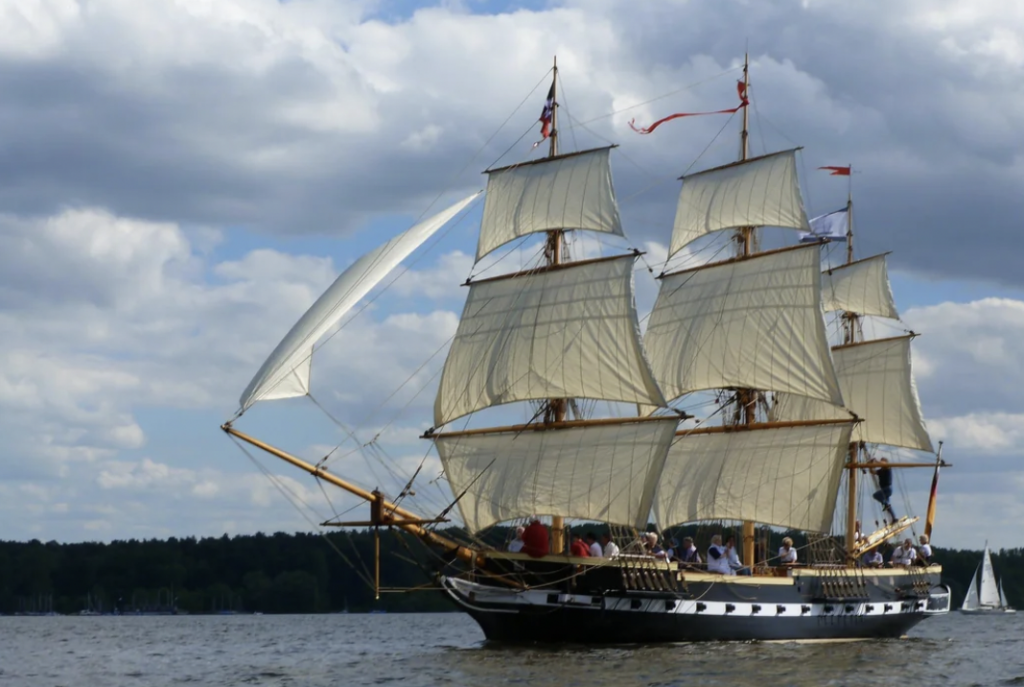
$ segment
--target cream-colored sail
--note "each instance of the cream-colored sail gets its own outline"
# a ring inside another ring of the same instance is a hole
[[[639,527],[647,525],[654,493],[669,444],[674,438],[677,422],[673,417],[660,420],[546,430],[528,429],[518,432],[440,436],[435,441],[464,522],[470,531],[478,531],[495,523],[532,514],[581,518]]]
[[[477,261],[493,250],[519,237],[533,233],[564,229],[582,229],[619,235],[623,233],[612,182],[609,154],[610,147],[548,158],[488,172],[489,176],[485,205],[476,257]]]
[[[662,406],[666,405],[643,353],[633,295],[632,267],[636,256],[630,255],[571,264],[477,282],[472,286],[442,374],[435,406],[435,427],[475,411],[515,401],[578,397]]]
[[[854,440],[933,452],[933,446],[925,426],[912,371],[910,342],[913,336],[900,337],[834,347],[833,357],[844,400],[844,406],[863,420],[854,431]],[[841,408],[809,399],[780,394],[776,401],[773,417],[780,420],[809,420],[838,418],[848,414]]]
[[[821,307],[819,246],[810,244],[680,272],[664,277],[643,341],[655,376],[667,399],[674,398],[693,391],[720,388],[748,388],[797,394],[841,405],[842,398],[832,365]]]
[[[852,428],[850,421],[833,424],[770,428],[770,424],[747,429],[713,433],[694,433],[680,436],[670,449],[655,498],[655,520],[662,526],[705,520],[742,520],[818,532],[829,531]]]
[[[822,297],[825,311],[846,311],[858,314],[884,317],[894,319],[899,318],[893,297],[887,271],[885,253],[860,260],[825,271],[822,277]]]
[[[669,256],[673,255],[691,242],[706,234],[720,230],[743,227],[776,226],[810,232],[810,227],[801,196],[794,149],[771,154],[685,176],[677,205],[677,210],[670,245]]]
[[[407,256],[479,196],[478,192],[420,223],[363,256],[344,271],[298,321],[273,351],[250,382],[239,400],[242,413],[257,401],[301,396],[308,393],[313,345],[325,334],[364,296]]]

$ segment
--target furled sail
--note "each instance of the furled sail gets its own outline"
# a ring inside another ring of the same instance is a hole
[[[824,271],[822,279],[822,297],[825,311],[847,311],[862,315],[870,315],[895,319],[899,318],[889,282],[886,264],[886,254],[882,254],[860,260]]]
[[[670,449],[655,497],[655,518],[661,527],[704,520],[744,520],[809,531],[824,532],[830,529],[839,484],[844,468],[852,426],[851,422],[796,426],[757,425],[726,431],[695,430],[682,432]]]
[[[407,256],[480,195],[478,192],[416,225],[360,258],[344,271],[297,322],[262,365],[241,396],[240,406],[242,413],[257,401],[296,397],[308,393],[313,345],[336,324],[364,296]]]
[[[644,343],[654,374],[667,398],[675,398],[687,392],[718,388],[748,388],[797,394],[841,405],[842,399],[830,356],[826,331],[821,310],[821,278],[818,246],[809,244],[674,273],[663,277],[660,291],[649,321]]]
[[[632,267],[636,256],[629,255],[566,264],[472,283],[463,314],[444,367],[435,404],[435,427],[478,410],[516,401],[577,397],[661,406],[666,403],[644,356],[633,295]]]
[[[441,435],[434,439],[454,494],[460,496],[458,503],[463,520],[470,531],[477,531],[495,523],[532,514],[582,518],[643,528],[647,524],[653,496],[668,448],[674,437],[678,419],[670,418],[541,430],[534,427],[498,433]]]
[[[610,146],[558,156],[488,171],[489,178],[476,260],[514,239],[533,233],[565,229],[581,229],[623,235],[618,206],[615,199],[610,166]]]
[[[905,336],[833,347],[833,358],[844,401],[842,405],[863,420],[854,431],[855,440],[932,452],[933,447],[925,425],[912,372],[910,343],[912,336]],[[841,418],[847,414],[842,409],[816,400],[785,395],[777,397],[773,417],[779,420],[812,420]]]
[[[685,176],[677,205],[677,210],[670,245],[669,256],[673,255],[691,242],[706,234],[720,230],[743,227],[772,226],[797,229],[808,233],[811,229],[804,209],[800,191],[795,155],[798,148],[749,159]]]

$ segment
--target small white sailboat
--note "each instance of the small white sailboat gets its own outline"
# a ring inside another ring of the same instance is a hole
[[[972,577],[968,591],[961,608],[961,613],[968,614],[983,614],[1014,613],[1015,609],[1011,608],[1007,603],[1001,579],[997,584],[989,548],[986,544],[982,561]]]

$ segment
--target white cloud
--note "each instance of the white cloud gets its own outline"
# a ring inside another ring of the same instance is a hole
[[[284,248],[272,236],[315,232],[336,239],[372,218],[415,217],[440,193],[480,188],[479,172],[512,145],[507,161],[528,156],[552,55],[559,55],[562,149],[620,141],[613,163],[630,244],[645,246],[656,269],[662,265],[680,173],[736,157],[735,121],[702,153],[728,118],[689,118],[641,138],[626,127],[677,111],[713,110],[733,105],[738,34],[753,36],[753,151],[805,143],[802,166],[812,212],[846,195],[833,179],[806,173],[818,165],[851,162],[866,173],[855,179],[860,249],[895,248],[897,265],[921,272],[1020,283],[1019,261],[1012,249],[1020,203],[1023,98],[1013,84],[1013,69],[1023,62],[1024,13],[993,0],[850,4],[831,0],[763,5],[669,1],[652,9],[622,0],[571,0],[543,10],[472,16],[458,5],[420,8],[403,20],[373,16],[378,3],[340,0],[184,0],[176,2],[34,0],[1,6],[0,135],[8,144],[0,158],[0,425],[0,508],[12,536],[104,537],[308,527],[277,490],[245,461],[221,461],[235,450],[213,434],[264,357],[352,255],[344,243],[337,259]],[[388,475],[372,452],[387,445],[387,463],[414,472],[427,448],[416,436],[429,421],[432,391],[458,312],[474,248],[468,241],[419,264],[314,357],[314,395],[367,443],[393,418],[378,445],[337,459],[337,466],[370,487]],[[920,391],[931,427],[952,455],[996,463],[1020,451],[1023,303],[1005,298],[910,309],[905,322],[926,334],[915,342]],[[256,408],[245,419],[291,446],[330,445],[344,437],[335,425],[299,419],[310,403],[303,400]],[[987,483],[966,478],[950,505],[949,518],[975,522]],[[300,475],[283,482],[301,499],[323,504],[318,489]],[[653,299],[654,281],[637,275],[641,311]],[[536,85],[533,95],[492,141],[492,132]],[[602,116],[681,88],[677,94],[607,117]],[[689,265],[717,250],[696,248],[684,257]],[[597,244],[578,243],[579,255],[596,254]],[[408,379],[383,412],[371,412]],[[429,456],[423,471],[435,477],[440,466]],[[536,257],[518,250],[505,265]],[[1007,495],[1006,518],[1020,507]],[[1020,476],[1006,467],[1004,484]]]

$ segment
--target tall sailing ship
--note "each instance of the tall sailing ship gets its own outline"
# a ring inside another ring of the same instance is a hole
[[[940,583],[941,566],[876,568],[860,565],[861,556],[914,526],[918,519],[889,517],[871,534],[855,531],[868,470],[940,464],[878,461],[868,447],[883,445],[932,452],[911,373],[909,336],[864,341],[861,317],[897,318],[883,256],[853,260],[852,200],[845,211],[846,264],[822,272],[822,240],[759,252],[758,227],[783,227],[814,236],[802,200],[795,149],[750,158],[747,143],[748,70],[743,63],[741,155],[736,162],[684,176],[668,245],[671,258],[716,231],[735,233],[735,257],[665,273],[644,333],[635,303],[633,275],[639,252],[575,259],[566,253],[570,231],[625,236],[610,172],[611,146],[566,153],[558,151],[557,66],[541,120],[548,157],[486,171],[488,179],[476,254],[477,262],[517,240],[543,234],[542,263],[528,269],[468,281],[465,305],[439,379],[432,426],[424,435],[437,449],[453,501],[437,517],[426,517],[398,504],[416,490],[418,472],[392,496],[370,490],[238,430],[234,424],[253,403],[307,395],[314,347],[346,313],[410,253],[477,199],[475,195],[418,224],[352,264],[303,316],[265,362],[240,398],[240,410],[224,431],[370,503],[369,521],[325,524],[399,528],[440,551],[448,562],[436,579],[453,601],[476,620],[489,640],[598,643],[770,639],[829,639],[901,636],[924,617],[949,611],[949,590]],[[697,541],[705,546],[708,532],[734,522],[751,575],[724,575],[651,555],[639,541],[652,518],[660,530],[697,526]],[[551,552],[540,556],[484,545],[482,532],[535,519],[548,521]],[[621,546],[619,556],[605,558],[568,555],[566,520],[603,523]],[[797,565],[777,565],[768,544],[784,530],[807,533]],[[526,423],[469,427],[469,417],[512,404],[525,408]],[[700,419],[678,409],[687,399],[713,394],[715,410]],[[838,312],[844,340],[830,347],[825,311]],[[441,526],[449,512],[458,512],[464,532]],[[624,411],[594,418],[595,400]],[[834,518],[841,490],[849,500]],[[934,518],[934,487],[927,528]]]

